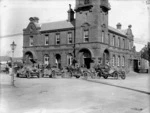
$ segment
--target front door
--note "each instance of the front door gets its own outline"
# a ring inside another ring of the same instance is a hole
[[[84,66],[88,69],[90,69],[91,58],[84,58]]]

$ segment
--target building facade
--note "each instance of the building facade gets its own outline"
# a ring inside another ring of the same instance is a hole
[[[116,29],[108,25],[108,19],[110,7],[108,0],[76,0],[76,6],[74,10],[71,7],[71,5],[69,5],[68,15],[68,19],[64,21],[53,22],[49,23],[39,23],[39,19],[36,17],[30,17],[30,21],[27,28],[23,29],[23,56],[25,63],[30,59],[35,59],[39,62],[46,64],[50,64],[51,66],[55,65],[59,67],[67,66],[72,64],[72,60],[75,59],[79,65],[89,68],[98,63],[104,64],[109,62],[110,67],[125,69],[128,72],[133,66],[133,53],[132,49],[133,45],[133,36],[131,28],[132,27],[130,24],[126,30],[121,29],[121,25],[119,22],[116,26]]]

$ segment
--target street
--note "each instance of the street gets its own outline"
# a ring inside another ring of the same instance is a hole
[[[150,76],[147,74],[142,74],[130,73],[125,80],[119,79],[117,80],[112,78],[104,79],[103,78],[97,79],[93,79],[89,78],[88,80],[72,78],[33,78],[28,79],[26,78],[15,78],[15,87],[11,86],[11,77],[7,74],[2,74],[1,72],[0,77],[1,88],[0,93],[0,113],[150,113]]]

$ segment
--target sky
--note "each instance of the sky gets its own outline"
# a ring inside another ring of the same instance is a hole
[[[39,22],[41,23],[58,21],[63,20],[67,20],[67,13],[69,6],[69,4],[71,4],[73,9],[75,8],[75,0],[1,0],[0,3],[0,54],[1,56],[6,55],[10,56],[11,54],[11,50],[10,45],[14,40],[17,45],[15,52],[15,56],[22,56],[23,35],[13,36],[7,36],[13,34],[22,33],[22,30],[28,26],[29,22],[29,18],[32,17],[39,17]],[[122,25],[122,29],[127,29],[129,24],[133,25],[132,26],[132,30],[134,35],[136,50],[140,51],[141,48],[145,46],[150,39],[148,37],[148,19],[149,19],[147,7],[145,0],[109,0],[111,6],[111,10],[109,12],[109,25],[115,28],[116,28],[116,25],[119,21]]]

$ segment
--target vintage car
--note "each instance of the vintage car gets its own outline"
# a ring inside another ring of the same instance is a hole
[[[16,73],[16,77],[26,77],[27,79],[27,71],[26,67],[25,67],[18,69]]]
[[[32,66],[28,66],[26,71],[27,75],[27,78],[32,78],[30,77],[37,76],[39,79],[41,72],[41,70],[39,69],[35,66],[36,67]]]
[[[42,77],[47,77],[52,78],[52,69],[50,68],[46,68],[44,69],[43,70]]]

